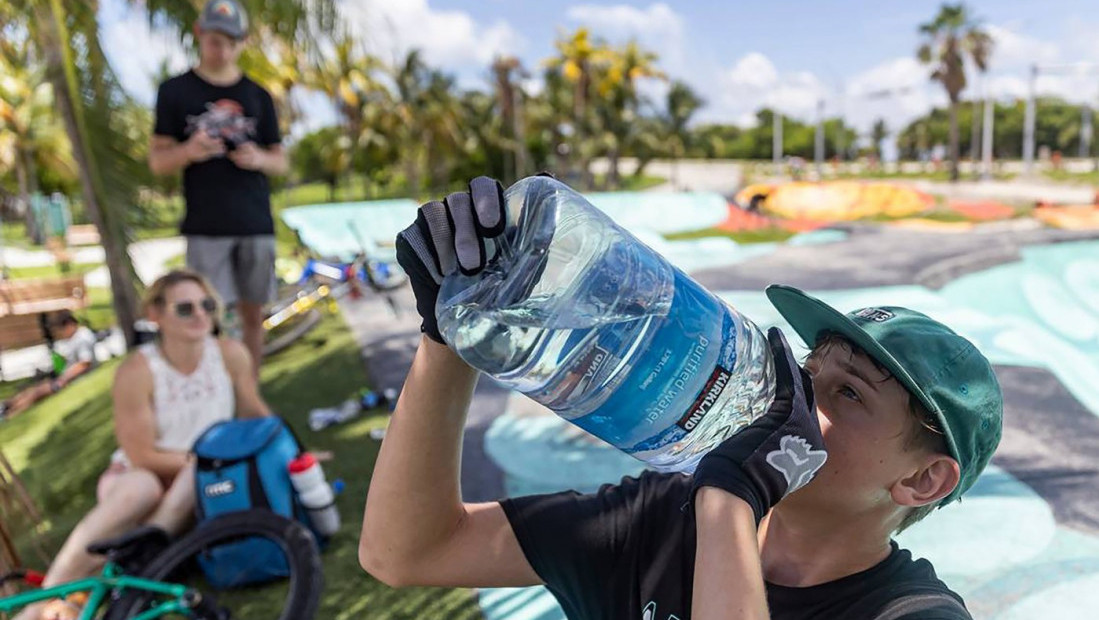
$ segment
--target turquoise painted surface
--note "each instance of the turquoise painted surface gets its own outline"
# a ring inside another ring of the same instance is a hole
[[[1091,411],[1099,416],[1099,242],[1091,241],[1027,248],[1021,261],[960,278],[937,292],[914,285],[813,293],[843,311],[878,305],[899,305],[926,312],[970,339],[995,363],[1047,368]],[[930,558],[942,577],[964,597],[975,617],[1008,620],[1036,618],[1095,618],[1099,603],[1099,538],[1057,526],[1050,505],[1010,474],[991,465],[963,500],[939,511],[900,536],[900,541],[918,556]],[[594,440],[578,440],[557,418],[524,418],[505,413],[486,434],[485,450],[505,470],[508,493],[523,494],[577,488],[587,491],[640,470],[639,464]],[[489,620],[557,620],[565,617],[544,588],[483,590],[480,595],[483,611]],[[786,325],[761,292],[728,291],[720,295],[764,328]],[[800,355],[808,351],[800,342],[792,342]]]
[[[383,257],[392,256],[392,243],[395,236],[415,219],[418,203],[408,199],[319,204],[288,208],[280,212],[280,217],[289,227],[298,231],[305,245],[321,255],[348,260],[361,250],[352,228],[361,235],[367,252],[374,256]],[[714,226],[728,218],[728,204],[719,194],[706,192],[665,193],[661,192],[615,192],[587,194],[590,200],[620,225],[635,234],[645,234],[649,231],[660,234],[696,230]],[[716,257],[737,258],[734,244],[711,254]],[[691,243],[680,246],[673,242],[674,247],[689,248]],[[688,257],[691,250],[685,249],[680,252]]]

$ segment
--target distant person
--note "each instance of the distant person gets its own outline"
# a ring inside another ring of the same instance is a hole
[[[163,83],[158,90],[155,125],[148,165],[155,174],[172,174],[182,170],[186,212],[180,230],[187,239],[186,264],[210,279],[227,305],[234,306],[241,323],[242,338],[259,370],[263,341],[263,307],[275,295],[275,245],[268,176],[285,174],[289,165],[282,146],[275,108],[270,94],[243,74],[237,63],[247,34],[247,16],[235,0],[212,0],[206,4],[194,28],[200,60],[194,68]]]
[[[119,535],[141,524],[159,527],[168,535],[177,535],[191,526],[194,515],[194,461],[190,450],[197,437],[212,424],[233,418],[263,417],[271,412],[259,394],[248,351],[238,342],[212,336],[220,305],[209,281],[191,270],[175,270],[159,278],[147,289],[142,309],[147,318],[159,326],[156,340],[140,346],[121,363],[116,371],[112,392],[115,434],[119,445],[94,489],[97,504],[75,527],[53,561],[44,579],[47,587],[91,575],[102,566],[104,560],[85,551],[89,543]],[[80,612],[79,605],[67,600],[27,607],[15,620],[75,620]]]
[[[49,318],[47,325],[54,340],[55,377],[37,383],[19,392],[10,399],[0,404],[0,418],[10,418],[23,412],[37,402],[59,391],[64,387],[93,368],[96,364],[95,350],[96,336],[88,327],[82,325],[70,310],[61,310]]]

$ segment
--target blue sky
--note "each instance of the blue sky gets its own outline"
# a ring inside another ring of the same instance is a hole
[[[940,3],[926,0],[855,1],[851,0],[643,2],[538,2],[528,0],[342,0],[342,9],[369,49],[385,58],[398,55],[410,47],[422,48],[429,62],[457,75],[462,86],[488,88],[487,66],[495,54],[505,52],[519,56],[534,75],[543,59],[553,54],[553,40],[558,34],[586,24],[596,35],[615,43],[634,38],[660,55],[665,72],[692,85],[707,101],[699,120],[745,123],[759,106],[770,105],[800,119],[812,119],[817,100],[824,100],[828,115],[841,114],[863,130],[881,116],[895,128],[945,100],[941,88],[926,81],[927,70],[914,61],[918,24],[933,17]],[[1042,76],[1038,85],[1042,92],[1099,103],[1099,8],[1094,0],[974,0],[968,3],[996,40],[997,49],[987,81],[970,89],[1003,98],[1024,95],[1029,64],[1096,63],[1096,73]],[[141,100],[151,103],[154,91],[149,76],[165,57],[176,70],[186,67],[189,61],[175,34],[149,30],[142,10],[129,8],[126,0],[104,0],[100,15],[107,52],[127,87]],[[308,129],[333,122],[331,111],[322,99],[302,93],[308,113]],[[908,89],[886,100],[870,100],[865,93],[887,89]],[[646,90],[658,99],[664,86],[652,82]],[[528,87],[538,89],[538,80],[533,78]]]

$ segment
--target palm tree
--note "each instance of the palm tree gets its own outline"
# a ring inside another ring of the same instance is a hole
[[[445,188],[448,183],[453,162],[462,152],[466,133],[462,128],[461,109],[456,96],[456,83],[453,77],[437,70],[430,70],[427,75],[427,80],[423,90],[419,118],[422,127],[424,144],[431,147],[425,149],[425,162],[433,194]]]
[[[637,81],[647,78],[666,79],[665,73],[656,68],[657,55],[644,49],[635,41],[630,41],[621,50],[609,50],[609,66],[600,74],[596,90],[599,96],[597,109],[607,136],[609,166],[607,182],[612,189],[619,185],[619,158],[623,149],[628,147],[632,141],[640,114],[639,109],[641,102],[637,89]]]
[[[365,141],[371,143],[377,139],[377,129],[366,124],[367,108],[385,88],[373,76],[381,67],[381,63],[375,58],[361,52],[346,26],[333,41],[331,47],[320,53],[316,61],[302,72],[302,84],[326,95],[336,109],[348,149]],[[328,160],[333,164],[342,163],[343,169],[336,171],[338,178],[342,178],[351,166],[351,157],[333,157]]]
[[[688,126],[691,118],[704,104],[704,100],[700,97],[685,83],[677,81],[671,85],[667,95],[666,128],[670,153],[674,162],[685,155],[691,140],[691,133]],[[678,186],[678,166],[676,162],[673,171],[673,186]]]
[[[884,119],[879,118],[875,122],[871,131],[871,137],[873,144],[874,153],[880,163],[882,159],[882,142],[889,136],[889,131]]]
[[[921,62],[932,66],[931,79],[940,82],[948,94],[950,105],[950,139],[951,181],[957,181],[959,177],[959,166],[958,107],[960,96],[966,85],[965,59],[969,58],[980,71],[986,70],[992,50],[993,43],[989,34],[981,29],[964,3],[942,5],[938,14],[932,21],[923,24],[918,28],[923,40],[918,50],[918,57]]]
[[[504,177],[510,179],[523,177],[530,173],[530,154],[526,144],[523,128],[522,101],[523,93],[515,81],[528,76],[518,59],[512,56],[500,56],[495,59],[492,66],[498,104],[503,125],[509,133],[512,153],[513,165],[511,171],[505,171]]]
[[[0,158],[6,161],[0,167],[13,169],[16,175],[19,199],[25,209],[26,233],[30,238],[39,239],[35,217],[30,205],[30,196],[38,191],[38,162],[42,162],[55,173],[65,177],[73,177],[75,172],[68,141],[54,111],[52,86],[45,78],[45,67],[34,56],[32,42],[27,36],[16,36],[0,40],[0,132],[5,152]]]
[[[570,35],[563,35],[554,42],[558,55],[545,60],[545,65],[562,79],[554,83],[571,85],[571,118],[560,120],[568,128],[561,132],[565,136],[570,158],[578,164],[583,186],[591,186],[590,162],[598,147],[595,141],[597,120],[590,110],[596,76],[611,63],[613,55],[604,42],[591,39],[588,29],[581,27]]]

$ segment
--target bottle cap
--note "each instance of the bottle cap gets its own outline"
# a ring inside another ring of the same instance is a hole
[[[290,462],[288,466],[289,471],[291,474],[295,474],[303,472],[311,468],[316,465],[316,458],[309,452],[304,452],[298,457]]]

